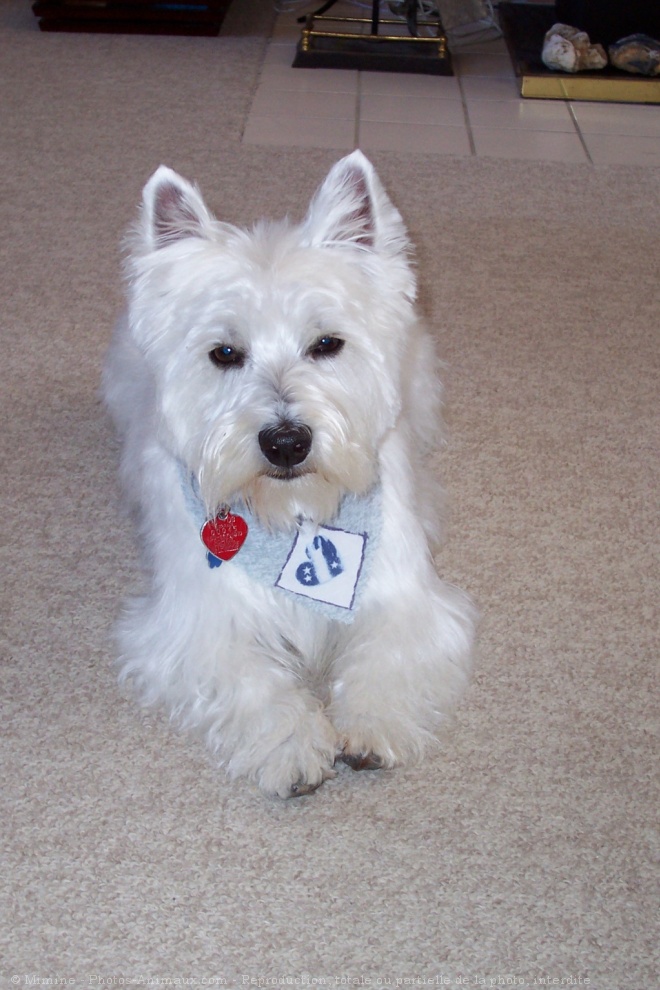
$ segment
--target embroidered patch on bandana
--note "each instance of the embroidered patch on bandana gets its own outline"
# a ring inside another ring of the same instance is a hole
[[[276,583],[276,587],[313,600],[348,610],[353,607],[358,583],[363,568],[367,539],[367,533],[356,533],[328,527],[319,527],[311,530],[305,527],[298,533],[290,554]]]

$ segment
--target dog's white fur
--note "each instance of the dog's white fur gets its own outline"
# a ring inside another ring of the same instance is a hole
[[[123,678],[134,678],[145,703],[164,702],[184,723],[201,729],[231,776],[246,775],[269,794],[284,796],[309,792],[330,776],[338,756],[354,766],[385,766],[419,758],[466,681],[472,632],[472,609],[464,595],[437,579],[429,546],[437,537],[432,498],[422,465],[425,453],[438,442],[439,387],[432,347],[413,309],[416,290],[404,225],[366,158],[356,151],[332,167],[301,225],[262,223],[249,232],[215,221],[195,188],[168,168],[160,167],[144,188],[140,225],[130,249],[128,314],[117,329],[105,366],[104,393],[123,441],[122,478],[138,517],[150,585],[146,595],[130,600],[117,626]],[[320,524],[331,522],[345,493],[364,493],[380,480],[383,504],[382,534],[354,622],[336,622],[252,579],[234,562],[211,571],[182,489],[181,466],[194,477],[209,518],[240,496],[267,528],[295,532],[300,517]],[[285,421],[303,422],[312,430],[312,449],[300,469],[283,478],[266,459],[256,438],[264,428]],[[241,366],[217,367],[208,356],[219,345],[229,345],[245,355]],[[344,341],[340,352],[318,358],[312,348],[324,336]]]

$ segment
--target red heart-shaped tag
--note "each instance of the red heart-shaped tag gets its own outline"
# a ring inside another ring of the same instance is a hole
[[[218,516],[212,520],[207,521],[203,526],[200,534],[203,542],[212,555],[226,562],[236,555],[245,541],[248,531],[248,526],[243,518],[230,512],[223,516]]]

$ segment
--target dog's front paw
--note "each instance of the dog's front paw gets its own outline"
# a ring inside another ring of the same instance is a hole
[[[359,752],[357,753],[344,749],[340,755],[339,759],[356,771],[384,769],[384,759],[374,752]]]
[[[268,795],[283,798],[300,797],[314,792],[323,782],[337,775],[333,768],[337,750],[337,734],[329,721],[320,711],[301,721],[291,735],[272,750],[263,762],[256,776],[260,788]]]
[[[388,730],[388,725],[377,719],[372,720],[363,716],[355,721],[351,727],[338,727],[339,731],[344,743],[339,759],[356,771],[366,770],[392,769],[400,760],[400,755],[395,748],[392,737],[392,732]]]

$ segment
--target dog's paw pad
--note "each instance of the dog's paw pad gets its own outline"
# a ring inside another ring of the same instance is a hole
[[[284,799],[302,796],[312,793],[328,779],[337,776],[333,766],[338,741],[335,729],[321,710],[303,713],[288,735],[267,753],[255,775],[258,783],[266,794]],[[285,724],[283,732],[289,727]]]
[[[291,785],[288,796],[292,798],[305,796],[315,792],[326,780],[336,777],[336,771],[329,769],[324,769],[320,780],[309,783],[303,778]]]
[[[293,798],[305,796],[315,792],[321,785],[324,781],[320,781],[315,783],[307,783],[303,782],[295,783],[291,786],[289,796]]]
[[[352,753],[344,751],[340,756],[340,760],[356,771],[384,769],[385,764],[384,759],[375,753],[371,752],[363,753]]]

